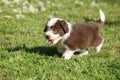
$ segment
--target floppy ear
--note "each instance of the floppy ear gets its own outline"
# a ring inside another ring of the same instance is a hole
[[[62,19],[61,24],[61,28],[63,29],[64,33],[67,33],[69,31],[68,26],[68,24],[64,21]]]

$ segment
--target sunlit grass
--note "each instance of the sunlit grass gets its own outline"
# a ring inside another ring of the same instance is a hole
[[[22,5],[13,4],[13,7],[6,5],[0,1],[0,8],[3,12],[0,12],[0,80],[119,80],[120,78],[120,32],[119,34],[120,28],[120,11],[119,0],[116,0],[116,3],[114,3],[114,0],[108,1],[103,1],[105,0],[95,2],[91,0],[87,1],[83,0],[46,0],[48,1],[42,0],[42,1],[46,10],[41,12],[41,8],[36,3],[36,1],[29,0],[33,6],[39,10],[38,12],[32,13],[29,10],[26,14],[26,12],[22,12],[22,15],[26,16],[23,18],[19,18],[19,20],[16,16],[17,13],[13,13],[13,9],[20,8],[22,8]],[[100,7],[103,10],[106,16],[106,22],[104,26],[102,27],[101,32],[105,39],[105,42],[102,49],[100,53],[96,54],[96,53],[93,49],[89,49],[89,54],[85,56],[81,57],[79,57],[75,55],[69,60],[64,60],[61,56],[56,50],[56,47],[48,44],[47,43],[44,37],[44,33],[43,31],[46,21],[51,17],[59,17],[66,20],[70,21],[72,23],[78,23],[78,22],[82,23],[87,22],[85,23],[93,22],[99,19],[99,11]],[[20,1],[24,1],[20,3],[22,3],[25,1],[23,0]],[[7,16],[12,16],[10,17],[5,17]]]

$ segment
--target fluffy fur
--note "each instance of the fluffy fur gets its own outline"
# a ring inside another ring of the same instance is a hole
[[[63,20],[64,19],[54,18],[50,19],[46,24],[45,29],[44,28],[45,35],[47,39],[50,44],[55,44],[59,45],[58,47],[58,51],[61,53],[63,53],[63,57],[66,59],[70,59],[74,52],[78,51],[82,53],[78,56],[82,56],[88,54],[88,48],[90,47],[94,47],[97,53],[98,52],[100,51],[104,41],[103,37],[100,35],[99,31],[105,21],[105,16],[102,10],[100,10],[100,18],[98,22],[87,24],[86,23],[82,24],[78,23],[79,24],[73,24],[72,26],[72,24],[68,22]]]

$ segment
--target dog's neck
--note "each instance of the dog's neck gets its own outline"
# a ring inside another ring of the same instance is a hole
[[[68,32],[63,35],[56,44],[57,46],[60,42],[60,44],[64,44],[62,43],[69,37],[72,30],[72,24],[70,22],[66,22],[68,25]]]
[[[57,49],[59,53],[63,53],[65,51],[65,47],[63,43],[70,35],[70,34],[72,30],[72,24],[68,22],[67,21],[69,31],[58,41],[56,45],[57,47]]]
[[[70,35],[70,34],[72,30],[72,24],[69,22],[65,22],[69,25],[68,26],[69,31],[63,36],[62,41],[66,40]]]

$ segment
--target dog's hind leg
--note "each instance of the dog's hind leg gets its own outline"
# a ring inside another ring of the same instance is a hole
[[[86,48],[85,50],[81,50],[79,56],[87,55],[88,54],[88,50]]]
[[[100,52],[101,49],[104,42],[104,39],[102,39],[102,41],[96,48],[95,46],[95,50],[97,53]]]

